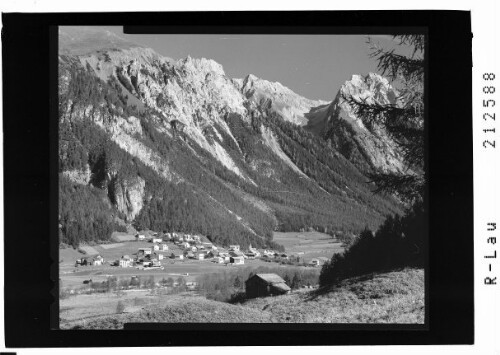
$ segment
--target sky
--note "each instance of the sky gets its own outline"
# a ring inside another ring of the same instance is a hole
[[[271,81],[277,81],[304,97],[311,99],[333,100],[341,85],[354,74],[366,74],[377,71],[376,60],[369,58],[370,49],[366,43],[367,36],[363,35],[212,35],[208,34],[186,35],[133,35],[123,34],[122,27],[103,27],[125,39],[153,49],[160,54],[177,60],[189,56],[199,58],[203,57],[214,60],[222,65],[227,76],[234,78],[243,78],[249,74]],[[392,47],[394,43],[390,35],[374,35],[373,40],[383,46]]]

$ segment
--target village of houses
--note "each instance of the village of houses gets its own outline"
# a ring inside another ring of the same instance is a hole
[[[125,306],[125,313],[138,311],[146,304],[165,304],[189,297],[205,297],[206,285],[201,283],[216,275],[251,275],[242,276],[240,290],[244,290],[247,298],[275,296],[292,292],[290,280],[285,280],[283,274],[288,270],[292,274],[299,269],[316,276],[303,283],[301,288],[315,288],[321,267],[333,254],[342,250],[341,243],[319,232],[302,232],[274,233],[277,240],[287,248],[285,252],[251,247],[243,248],[238,245],[223,246],[213,244],[206,236],[175,232],[158,233],[151,231],[145,231],[135,234],[114,232],[111,243],[91,245],[81,245],[78,250],[71,248],[63,248],[59,250],[59,267],[60,313],[61,320],[70,324],[106,314],[115,314],[118,301],[122,301]],[[278,269],[285,271],[280,273]]]
[[[142,234],[135,234],[136,242],[148,242],[153,245],[146,247],[140,247],[134,250],[134,244],[130,242],[131,253],[122,255],[118,260],[106,260],[100,255],[86,256],[76,260],[75,266],[99,266],[107,263],[111,266],[124,268],[133,267],[144,270],[165,269],[165,264],[180,261],[190,260],[199,261],[209,260],[214,263],[229,266],[245,264],[245,260],[263,259],[267,261],[283,262],[295,258],[301,258],[297,255],[290,255],[266,249],[259,250],[251,246],[245,251],[241,250],[239,245],[230,245],[228,249],[216,246],[203,236],[180,233],[160,233],[152,232],[149,236]],[[319,267],[329,258],[319,257],[309,260],[308,265],[312,267]]]
[[[60,264],[60,276],[64,286],[77,290],[83,283],[103,281],[112,276],[131,278],[145,276],[153,276],[156,281],[163,277],[183,277],[187,282],[188,289],[196,289],[196,276],[205,273],[217,272],[220,267],[238,267],[245,266],[249,267],[270,266],[270,262],[276,266],[299,265],[309,267],[320,267],[330,258],[324,257],[317,257],[304,260],[299,253],[285,253],[267,249],[258,249],[250,246],[245,251],[238,245],[231,245],[227,248],[215,245],[205,236],[174,232],[165,232],[161,233],[149,231],[132,235],[119,235],[114,238],[118,243],[95,246],[82,246],[81,250],[85,251],[85,255],[80,254],[71,261],[71,257],[61,249],[60,253],[64,262]]]

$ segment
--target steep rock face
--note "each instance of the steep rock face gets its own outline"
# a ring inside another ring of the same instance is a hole
[[[145,180],[139,177],[122,180],[117,179],[113,179],[108,188],[108,195],[118,211],[125,215],[126,221],[132,221],[141,210],[144,204],[145,188]]]
[[[212,60],[206,59],[196,59],[189,57],[173,63],[166,59],[160,57],[151,50],[142,50],[137,53],[135,48],[114,53],[108,57],[96,54],[80,57],[83,66],[90,65],[101,79],[107,80],[114,75],[127,93],[129,103],[140,107],[144,106],[154,110],[158,113],[160,128],[166,132],[170,132],[174,121],[183,127],[183,132],[230,170],[241,177],[246,178],[228,153],[222,146],[222,138],[217,129],[222,129],[234,143],[238,145],[224,119],[228,113],[236,113],[246,117],[246,110],[243,105],[244,97],[226,76],[221,65]],[[209,130],[213,132],[215,141],[211,141],[206,135]]]
[[[300,126],[306,125],[308,121],[306,114],[313,108],[322,105],[328,104],[328,102],[319,100],[312,100],[302,97],[280,83],[267,81],[250,74],[243,79],[235,79],[234,82],[238,86],[250,104],[254,107],[259,104],[263,104],[267,101],[269,108],[279,113],[285,120]]]
[[[326,139],[331,141],[333,146],[337,150],[364,172],[376,171],[389,172],[401,172],[404,168],[404,162],[396,144],[389,136],[384,128],[378,124],[370,127],[365,126],[360,118],[356,116],[353,108],[343,99],[342,94],[350,96],[359,101],[364,101],[371,103],[398,105],[398,92],[394,89],[386,78],[371,72],[368,76],[355,75],[341,87],[333,102],[329,106],[319,107],[307,114],[310,120],[307,128],[313,132],[322,136]]]

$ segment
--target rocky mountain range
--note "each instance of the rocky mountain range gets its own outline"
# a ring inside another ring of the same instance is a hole
[[[250,74],[243,78],[229,78],[220,64],[210,59],[189,57],[175,61],[145,47],[128,42],[110,32],[88,29],[75,31],[61,27],[59,34],[59,107],[60,241],[74,245],[86,241],[108,239],[110,232],[124,226],[162,230],[180,230],[201,233],[222,244],[238,242],[244,245],[272,245],[272,231],[277,230],[294,230],[314,228],[331,233],[359,231],[366,226],[375,227],[388,215],[401,212],[401,205],[393,196],[373,195],[374,185],[368,182],[367,174],[374,171],[402,171],[405,164],[396,147],[382,127],[366,127],[342,97],[342,91],[369,101],[397,104],[397,92],[386,79],[377,74],[355,75],[342,86],[332,102],[304,98],[282,85]]]

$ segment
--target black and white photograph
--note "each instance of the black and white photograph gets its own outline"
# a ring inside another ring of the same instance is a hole
[[[61,329],[122,329],[126,323],[292,323],[425,324],[425,274],[427,231],[424,118],[426,114],[424,91],[426,35],[422,33],[298,35],[254,34],[125,34],[122,26],[59,26],[58,31],[58,108],[59,320]]]
[[[425,314],[426,211],[424,201],[426,186],[424,167],[424,114],[425,34],[348,35],[132,35],[123,33],[123,27],[63,26],[58,28],[59,190],[59,275],[60,328],[65,329],[122,329],[125,323],[359,323],[424,324]]]

